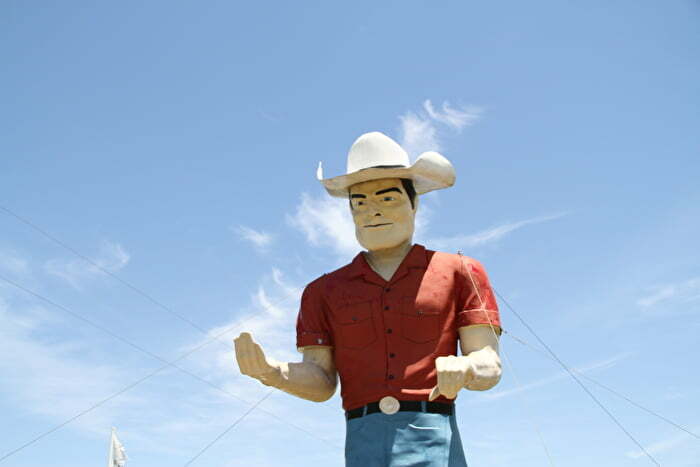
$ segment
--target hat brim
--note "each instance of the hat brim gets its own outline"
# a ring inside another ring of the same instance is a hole
[[[324,186],[329,194],[334,197],[345,198],[349,197],[348,188],[355,184],[367,181],[385,178],[405,178],[412,179],[417,194],[423,194],[434,190],[446,188],[454,185],[456,177],[454,167],[445,157],[436,152],[430,151],[420,155],[413,165],[406,167],[373,167],[360,170],[352,173],[331,178],[323,179],[321,166],[317,172],[317,178]]]

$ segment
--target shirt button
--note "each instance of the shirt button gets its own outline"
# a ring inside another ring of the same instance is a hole
[[[388,379],[391,380],[395,379],[394,378],[394,375],[388,375]]]
[[[395,356],[395,354],[394,353],[390,353],[389,356],[390,358],[394,358]]]
[[[389,328],[385,331],[389,334],[393,333],[392,332],[392,329],[390,328]]]
[[[385,292],[390,292],[391,291],[391,287],[390,289],[389,287],[385,289]]]
[[[384,307],[384,310],[389,310],[390,307],[388,305]]]

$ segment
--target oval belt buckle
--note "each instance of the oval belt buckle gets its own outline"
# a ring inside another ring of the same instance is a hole
[[[392,415],[398,412],[400,405],[399,401],[395,398],[391,396],[384,396],[379,402],[379,408],[381,412],[388,415]]]

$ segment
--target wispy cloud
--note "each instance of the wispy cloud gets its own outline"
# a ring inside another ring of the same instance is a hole
[[[472,125],[480,119],[484,109],[474,106],[468,106],[460,108],[453,108],[447,101],[443,102],[441,109],[436,109],[430,100],[425,100],[420,111],[409,111],[399,117],[400,123],[400,143],[409,154],[414,157],[428,150],[438,151],[442,149],[441,136],[441,127],[459,132],[467,126]]]
[[[231,230],[237,234],[242,239],[251,242],[254,246],[254,247],[260,251],[265,251],[269,247],[273,240],[273,236],[267,232],[261,231],[257,231],[249,227],[238,225],[240,226],[231,227]]]
[[[315,198],[303,192],[300,202],[297,206],[295,213],[287,216],[289,224],[303,233],[310,244],[315,247],[329,247],[339,261],[349,261],[361,248],[355,237],[355,227],[349,210],[348,201],[344,199],[332,198],[325,194]]]
[[[692,439],[691,435],[687,433],[680,433],[675,436],[667,438],[663,440],[652,443],[644,447],[647,453],[653,455],[668,451]],[[627,456],[634,459],[648,456],[645,452],[641,450],[631,451],[626,453]],[[695,427],[690,431],[697,432],[700,428],[700,427]]]
[[[324,195],[316,197],[303,193],[294,213],[286,215],[289,224],[304,234],[307,241],[313,247],[329,249],[338,264],[349,261],[364,248],[358,243],[355,234],[355,226],[349,208],[347,200],[334,198]],[[432,212],[432,208],[421,197],[416,215],[414,241],[425,242],[425,238]]]
[[[225,332],[223,339],[229,342],[242,331],[250,332],[263,347],[267,354],[280,360],[289,359],[293,360],[298,358],[295,345],[295,324],[302,287],[288,281],[279,269],[273,268],[270,274],[263,278],[257,289],[251,296],[251,306],[244,311],[242,321],[240,315],[231,321],[210,329],[207,336],[192,344],[193,348]],[[222,345],[210,345],[209,350],[203,349],[189,360],[196,361],[203,368],[212,369],[212,365],[218,368],[221,377],[229,376],[235,365],[231,348],[227,351]],[[235,384],[258,386],[255,382],[247,378]],[[181,350],[187,351],[190,347]]]
[[[569,373],[563,370],[548,377],[510,389],[492,392],[487,392],[482,394],[482,398],[492,400],[510,396],[536,388],[548,385],[559,380],[570,378]],[[586,373],[591,371],[609,368],[614,366],[624,359],[629,357],[632,353],[622,353],[607,359],[582,366],[583,367],[571,368],[574,373]]]
[[[287,216],[288,223],[303,233],[310,244],[315,247],[329,247],[339,262],[348,261],[362,249],[355,237],[355,230],[346,200],[333,198],[327,196],[315,197],[302,193],[301,200],[294,213]],[[441,150],[441,128],[459,132],[464,128],[475,123],[481,117],[482,109],[475,106],[453,107],[446,101],[437,109],[430,100],[425,100],[420,110],[407,112],[399,116],[400,124],[400,143],[409,154],[415,156],[427,150]],[[430,212],[430,207],[421,202],[416,218],[416,240],[423,241]],[[431,194],[435,201],[437,194]]]
[[[282,121],[282,117],[279,113],[270,111],[263,110],[259,110],[258,113],[262,118],[271,122],[279,122],[281,119]]]
[[[673,284],[666,284],[653,287],[651,293],[637,300],[637,305],[645,308],[649,308],[658,304],[675,300],[682,302],[688,302],[700,299],[700,277],[696,277],[691,279]]]
[[[120,394],[98,409],[89,411],[70,423],[71,427],[93,437],[107,438],[111,426],[119,426],[124,444],[153,452],[166,452],[183,457],[191,456],[239,417],[268,390],[261,384],[238,373],[230,344],[228,350],[218,344],[202,348],[185,361],[179,363],[237,397],[231,397],[171,368],[160,373],[147,383]],[[0,293],[0,352],[4,355],[18,355],[22,358],[0,358],[1,392],[5,401],[13,403],[18,410],[44,418],[45,429],[74,417],[108,396],[113,395],[153,370],[133,365],[120,357],[118,365],[108,361],[114,350],[102,355],[94,351],[99,346],[81,334],[79,338],[51,311],[23,301],[21,306]],[[294,325],[301,288],[285,279],[279,270],[274,268],[251,297],[250,319],[241,324],[238,319],[210,331],[209,338],[224,329],[234,328],[228,340],[242,330],[251,331],[269,355],[282,360],[299,360],[294,343]],[[280,402],[270,398],[264,407],[274,415],[257,410],[246,418],[246,424],[255,428],[256,436],[269,431],[270,439],[276,439],[274,431],[279,429],[280,423],[305,440],[312,437],[294,430],[290,425],[302,426],[302,431],[326,439],[331,431],[334,439],[342,439],[341,427],[328,416],[323,417],[323,429],[317,428],[319,416],[305,407],[297,408],[287,395],[280,395]],[[153,360],[145,356],[147,364],[154,365]],[[326,405],[320,410],[331,410]]]
[[[105,240],[101,245],[97,257],[92,259],[96,265],[87,262],[81,259],[53,259],[46,262],[44,268],[47,273],[66,281],[74,287],[80,290],[87,281],[105,274],[103,270],[105,270],[113,273],[119,271],[127,265],[130,259],[129,253],[119,244]]]
[[[442,105],[442,110],[435,110],[431,101],[425,100],[423,106],[429,117],[438,122],[440,122],[460,132],[466,126],[470,126],[480,119],[483,109],[476,106],[467,106],[461,109],[457,109],[450,106],[449,102],[445,101]]]
[[[20,256],[12,250],[2,249],[4,250],[0,250],[0,271],[6,272],[14,276],[25,276],[29,271],[28,261]]]
[[[127,372],[100,362],[90,362],[85,356],[90,354],[87,345],[58,339],[55,335],[46,340],[41,338],[49,328],[55,332],[57,321],[48,311],[40,307],[11,305],[6,298],[0,296],[0,314],[3,324],[0,328],[0,351],[2,355],[14,357],[0,359],[0,372],[3,376],[2,390],[8,398],[28,412],[62,421],[82,411],[89,403],[93,403],[118,389],[130,377]],[[136,403],[136,398],[126,394],[108,408],[96,412],[75,422],[80,428],[93,433],[98,433],[108,427],[117,410],[125,404]]]
[[[558,213],[552,215],[542,216],[528,219],[516,222],[508,223],[487,229],[473,234],[434,238],[430,240],[431,247],[447,250],[455,250],[472,248],[494,243],[499,241],[507,235],[525,226],[535,224],[546,222],[564,217],[568,213]]]
[[[262,278],[258,288],[251,296],[251,306],[233,320],[211,329],[207,337],[191,345],[195,346],[225,332],[225,339],[229,342],[243,331],[251,333],[255,341],[261,345],[266,357],[281,361],[300,361],[300,355],[296,350],[295,327],[299,303],[303,288],[301,284],[290,282],[280,270],[273,268],[271,273]],[[325,404],[313,404],[313,408],[305,401],[281,394],[279,399],[273,397],[265,403],[267,413],[261,412],[268,420],[270,412],[283,423],[300,426],[313,436],[324,438],[332,437],[338,445],[342,437],[342,427],[334,423],[334,417],[328,417],[330,411],[336,416],[339,404],[339,392]],[[222,345],[208,345],[187,360],[198,367],[197,373],[202,374],[206,373],[209,379],[217,383],[229,393],[251,402],[260,399],[268,389],[252,378],[239,374],[232,345],[227,351]],[[219,400],[223,403],[229,403],[231,399],[219,392],[212,392],[212,398]],[[276,439],[279,434],[269,433],[271,439]],[[323,412],[322,416],[313,413]],[[294,435],[299,435],[293,428]],[[257,410],[251,416],[258,414]]]

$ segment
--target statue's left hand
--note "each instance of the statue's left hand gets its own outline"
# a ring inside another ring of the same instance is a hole
[[[437,379],[437,386],[433,388],[429,397],[431,401],[441,395],[453,400],[459,391],[464,387],[468,389],[481,391],[489,389],[497,384],[501,376],[501,366],[498,354],[489,347],[473,352],[466,356],[454,356],[438,357],[436,361]]]

